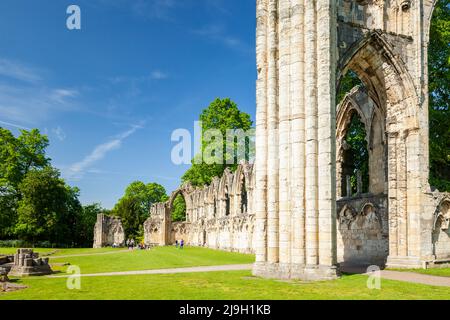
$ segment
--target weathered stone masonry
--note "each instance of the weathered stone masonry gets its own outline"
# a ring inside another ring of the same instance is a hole
[[[186,185],[175,192],[167,203],[153,205],[150,219],[144,224],[147,244],[167,245],[182,237],[188,244],[221,249],[256,253],[255,275],[267,277],[313,279],[332,279],[338,276],[338,264],[373,264],[404,268],[420,268],[450,262],[450,195],[431,190],[429,185],[428,86],[427,52],[430,21],[437,0],[257,0],[257,66],[256,161],[254,166],[241,165],[236,173],[226,172],[209,186],[198,189]],[[357,112],[364,123],[369,150],[369,193],[350,194],[344,170],[343,141],[352,112]],[[336,92],[340,80],[349,69],[355,72],[365,85],[348,93],[343,102],[336,107]],[[187,205],[187,222],[172,223],[170,219],[174,199],[179,194],[183,194]]]
[[[111,246],[115,244],[122,247],[125,243],[125,235],[120,218],[108,216],[104,214],[99,214],[97,217],[97,221],[94,228],[94,243],[93,247],[96,248]]]
[[[257,4],[257,56],[258,72],[257,95],[257,130],[255,176],[255,197],[263,199],[255,208],[257,219],[257,261],[253,272],[258,275],[286,278],[328,279],[337,276],[334,267],[338,262],[336,217],[337,213],[336,168],[336,89],[342,76],[351,69],[360,77],[375,108],[382,135],[372,152],[379,167],[386,166],[387,178],[383,184],[383,174],[372,175],[372,189],[387,198],[388,217],[380,213],[378,220],[388,219],[388,267],[420,267],[436,258],[431,244],[434,210],[426,210],[424,204],[430,201],[428,180],[428,121],[427,50],[429,25],[435,1],[325,0],[259,0]],[[368,230],[374,229],[375,224],[372,218],[367,221],[355,222]],[[372,236],[386,240],[386,227],[382,225]],[[347,210],[352,215],[363,214],[366,209],[355,208]],[[368,245],[371,239],[354,239],[354,244],[360,241]],[[378,243],[373,246],[378,255],[382,251]],[[360,244],[350,251],[355,258]],[[374,205],[367,214],[373,217]],[[379,158],[385,149],[387,156]],[[373,163],[372,172],[377,165]]]
[[[194,188],[188,184],[183,186],[173,194],[168,202],[155,204],[151,209],[151,215],[144,225],[146,245],[165,245],[172,244],[183,239],[187,244],[197,246],[205,246],[210,248],[249,253],[254,252],[254,238],[253,189],[253,166],[249,164],[241,164],[234,174],[227,169],[221,178],[214,178],[211,185],[200,188]],[[171,222],[171,215],[173,202],[180,193],[184,197],[186,204],[187,222]]]

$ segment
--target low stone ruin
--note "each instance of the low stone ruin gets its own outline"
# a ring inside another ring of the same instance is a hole
[[[9,281],[9,278],[7,277],[8,271],[9,270],[5,267],[1,267],[0,265],[0,283],[4,283]]]
[[[125,233],[122,224],[121,219],[117,217],[113,217],[102,214],[97,215],[97,221],[94,228],[94,241],[93,248],[99,248],[113,246],[121,247],[125,245]]]
[[[20,277],[25,276],[29,276],[48,275],[53,273],[49,265],[49,258],[40,258],[38,253],[34,253],[32,249],[18,249],[17,253],[14,256],[14,262],[12,267],[9,273],[9,276],[13,276]]]

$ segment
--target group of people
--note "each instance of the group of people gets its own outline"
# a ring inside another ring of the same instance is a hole
[[[126,247],[130,250],[134,250],[136,247],[136,249],[141,250],[149,249],[150,247],[144,244],[143,242],[136,245],[136,241],[133,239],[128,239],[125,241]],[[176,248],[183,249],[185,245],[185,243],[184,239],[179,240],[181,241],[176,240],[175,244],[176,246]],[[111,246],[114,248],[117,248],[122,247],[119,244],[115,243]]]
[[[129,250],[134,250],[135,248],[139,250],[143,250],[147,249],[147,246],[142,242],[136,245],[136,241],[133,239],[127,239],[125,243]]]
[[[185,244],[184,241],[184,239],[181,239],[181,241],[176,240],[175,245],[176,245],[176,249],[177,248],[183,249]]]

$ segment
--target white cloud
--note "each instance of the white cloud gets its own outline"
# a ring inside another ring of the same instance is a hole
[[[0,121],[0,125],[2,125],[15,128],[20,129],[22,129],[30,131],[32,129],[23,126],[19,124],[11,123],[10,122]]]
[[[180,1],[170,0],[135,0],[131,6],[133,13],[140,16],[144,16],[150,18],[155,18],[165,20],[171,20],[170,14],[173,9],[180,3]]]
[[[116,136],[112,139],[106,142],[95,147],[92,152],[79,162],[75,163],[70,166],[65,170],[65,175],[68,179],[73,180],[77,180],[81,179],[88,170],[97,162],[103,159],[108,153],[121,147],[124,140],[133,134],[139,129],[144,127],[141,125],[133,125],[130,129]]]
[[[73,98],[77,96],[78,95],[78,91],[77,90],[69,89],[55,89],[50,92],[50,99],[56,102],[64,104],[67,100],[69,98]]]
[[[200,29],[192,30],[192,33],[209,39],[213,41],[218,42],[232,49],[247,52],[251,50],[249,45],[248,45],[238,38],[227,34],[226,29],[223,25],[211,24],[213,25],[207,25]]]
[[[169,77],[168,74],[165,73],[161,71],[157,70],[156,70],[151,73],[151,79],[156,80],[163,80],[168,78]]]
[[[61,111],[70,111],[76,109],[70,100],[77,94],[75,90],[58,88],[58,89],[43,87],[45,86],[21,86],[17,85],[13,86],[0,83],[0,120],[4,121],[31,124],[35,125],[47,119],[56,112]]]
[[[64,141],[66,139],[66,135],[62,128],[59,125],[58,127],[53,129],[52,131],[60,141]]]
[[[26,66],[20,63],[11,60],[0,58],[0,75],[6,77],[27,82],[36,82],[42,80],[41,76],[38,73],[35,69]]]

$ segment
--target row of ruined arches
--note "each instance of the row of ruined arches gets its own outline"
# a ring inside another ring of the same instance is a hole
[[[206,220],[238,216],[252,212],[252,198],[254,182],[253,173],[253,165],[248,163],[243,163],[238,166],[237,170],[233,172],[227,167],[222,176],[213,178],[211,184],[202,188],[194,188],[191,184],[186,184],[172,194],[171,198],[168,202],[168,211],[172,212],[174,202],[177,197],[182,196],[186,204],[186,222],[195,222],[202,219]]]

